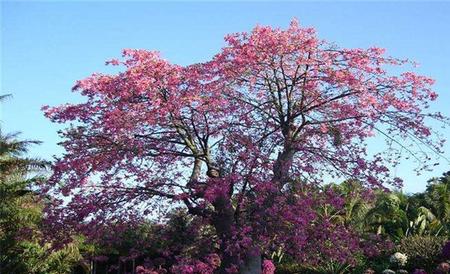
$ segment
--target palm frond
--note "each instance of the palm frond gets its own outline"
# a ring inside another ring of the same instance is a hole
[[[3,94],[5,95],[0,95],[0,102],[10,98],[12,98],[12,94]]]

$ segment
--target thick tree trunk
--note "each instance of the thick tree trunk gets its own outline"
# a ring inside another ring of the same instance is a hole
[[[249,252],[246,256],[245,264],[242,266],[239,272],[241,274],[261,274],[262,272],[261,252],[260,252],[259,248],[255,247],[254,249]]]
[[[220,268],[218,273],[227,273],[226,269],[230,267],[234,264],[238,263],[235,258],[226,251],[230,240],[232,236],[232,232],[234,221],[234,213],[232,205],[230,200],[226,197],[218,197],[213,204],[216,212],[213,218],[213,224],[215,228],[219,238],[221,240],[220,249],[222,256],[222,260]]]
[[[213,219],[213,224],[221,241],[220,249],[223,256],[221,266],[218,272],[221,273],[227,273],[225,270],[233,265],[239,265],[239,273],[244,274],[262,274],[261,261],[261,253],[258,247],[252,247],[245,256],[245,260],[244,265],[240,265],[235,256],[229,254],[226,249],[230,243],[234,222],[234,211],[229,198],[225,197],[220,197],[213,203],[217,213]]]
[[[294,150],[288,147],[286,147],[278,156],[276,162],[274,163],[273,170],[274,175],[272,179],[275,182],[284,183],[284,181],[288,178],[289,172],[290,167],[291,169],[294,154],[295,152]]]
[[[222,255],[222,260],[220,268],[218,270],[218,274],[223,274],[227,273],[226,269],[234,265],[239,267],[239,273],[246,274],[262,274],[261,259],[261,253],[258,247],[251,248],[247,254],[245,254],[244,265],[241,265],[236,256],[228,252],[227,249],[230,244],[234,244],[230,240],[232,239],[234,227],[236,225],[235,212],[231,201],[231,197],[225,195],[216,198],[213,204],[215,211],[212,219],[212,223],[216,230],[218,236],[221,241],[220,246],[220,252]],[[212,166],[208,165],[208,170],[207,175],[212,178],[217,178],[221,176],[220,171]]]
[[[217,273],[223,274],[227,273],[225,270],[233,265],[238,265],[240,274],[261,274],[262,272],[261,252],[257,246],[251,248],[247,254],[245,254],[244,264],[239,266],[239,262],[235,256],[229,254],[226,250],[232,236],[233,226],[235,225],[234,212],[230,197],[218,197],[213,203],[215,210],[215,212],[212,223],[216,230],[218,236],[221,241],[220,250],[222,257],[222,263]],[[274,177],[271,179],[281,185],[285,183],[289,175],[289,170],[292,165],[292,160],[295,153],[295,150],[288,145],[286,145],[283,151],[279,155],[273,167]],[[216,178],[220,176],[218,172],[208,167],[208,176],[211,177]]]

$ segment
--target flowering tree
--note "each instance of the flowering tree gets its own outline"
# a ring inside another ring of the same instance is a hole
[[[312,195],[309,190],[326,178],[355,178],[372,187],[401,184],[400,179],[390,177],[389,166],[398,162],[400,153],[406,152],[425,165],[430,160],[426,151],[440,152],[443,143],[426,124],[426,118],[445,120],[439,113],[429,114],[423,112],[437,96],[431,89],[432,79],[409,72],[399,74],[389,73],[390,66],[401,67],[411,62],[385,56],[383,48],[344,49],[317,38],[314,29],[301,27],[294,20],[286,30],[257,26],[249,33],[239,33],[226,36],[227,45],[211,61],[184,67],[172,64],[160,57],[158,53],[144,50],[124,50],[122,60],[111,60],[108,64],[124,66],[124,71],[114,75],[95,74],[77,83],[74,88],[88,100],[84,103],[50,108],[44,107],[46,115],[54,122],[71,124],[62,134],[66,154],[56,162],[49,190],[67,197],[56,202],[48,214],[55,228],[64,225],[94,236],[101,233],[104,227],[120,228],[161,212],[175,204],[181,205],[214,229],[221,262],[218,271],[222,273],[255,268],[261,269],[260,253],[273,245],[283,246],[286,251],[299,258],[306,255],[306,248],[328,248],[326,244],[311,247],[309,231],[324,231],[323,235],[346,245],[349,255],[356,247],[346,227],[338,228],[315,210],[324,205],[339,207],[343,202],[329,191]],[[366,140],[373,135],[386,137],[390,152],[368,156]],[[345,261],[341,253],[336,259]]]

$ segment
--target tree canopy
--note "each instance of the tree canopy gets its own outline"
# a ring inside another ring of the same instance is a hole
[[[66,154],[56,162],[47,190],[55,196],[52,207],[46,212],[55,230],[64,226],[97,238],[112,229],[123,229],[178,205],[213,229],[216,246],[211,252],[220,256],[221,263],[217,271],[231,273],[251,268],[265,250],[282,245],[289,254],[301,260],[315,256],[315,250],[326,251],[327,259],[351,262],[352,254],[361,249],[361,243],[345,223],[333,222],[328,210],[317,212],[318,207],[342,208],[344,201],[332,190],[312,192],[326,177],[356,179],[369,187],[400,186],[401,180],[390,175],[389,167],[398,163],[402,153],[407,153],[421,163],[419,170],[431,162],[430,153],[440,153],[444,141],[426,124],[429,118],[447,122],[440,113],[427,113],[427,107],[438,96],[432,89],[433,79],[405,70],[412,62],[387,56],[382,48],[354,49],[342,48],[318,38],[314,29],[302,27],[294,20],[287,29],[257,26],[252,31],[227,35],[225,47],[208,62],[184,66],[172,64],[153,51],[126,49],[121,60],[110,60],[109,64],[122,66],[124,71],[111,75],[97,73],[76,83],[73,90],[82,94],[87,100],[83,103],[44,108],[46,115],[54,122],[71,124],[61,133]],[[371,156],[367,150],[367,141],[373,134],[385,138],[388,143],[389,151]],[[333,249],[332,245],[339,246],[339,252]]]

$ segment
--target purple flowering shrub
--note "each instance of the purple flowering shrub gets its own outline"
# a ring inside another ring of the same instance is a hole
[[[443,247],[441,253],[442,258],[445,260],[450,260],[450,241],[447,241]]]

